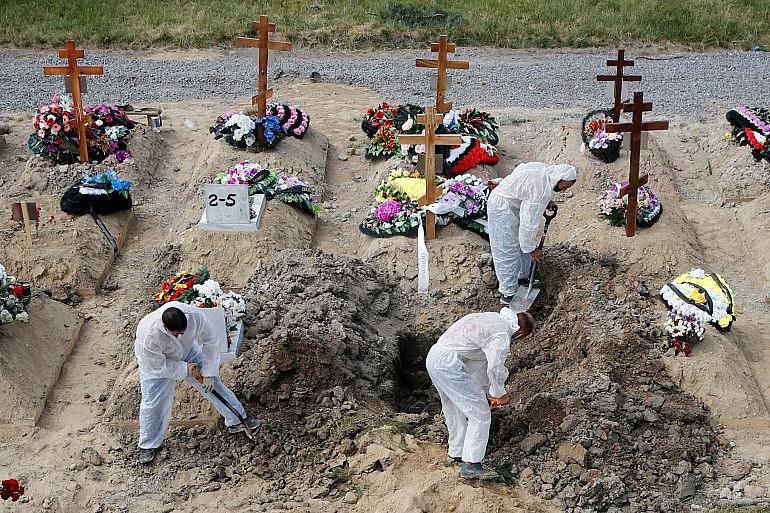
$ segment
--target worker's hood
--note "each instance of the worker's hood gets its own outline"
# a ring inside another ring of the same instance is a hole
[[[576,169],[574,166],[566,164],[556,164],[548,167],[545,172],[548,180],[549,187],[552,188],[561,180],[572,181],[576,180]]]

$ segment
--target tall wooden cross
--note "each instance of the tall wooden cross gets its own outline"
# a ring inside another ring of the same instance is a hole
[[[79,66],[77,62],[78,59],[84,58],[84,50],[76,50],[74,40],[67,40],[65,44],[65,49],[59,50],[58,54],[60,58],[66,58],[68,62],[67,66],[44,66],[43,71],[45,75],[68,75],[73,100],[75,117],[78,133],[78,143],[81,162],[85,163],[89,162],[86,134],[85,123],[90,120],[90,116],[83,114],[82,108],[80,75],[103,75],[103,66]]]
[[[648,182],[648,175],[639,176],[639,169],[642,132],[654,130],[667,130],[669,126],[669,121],[662,121],[642,122],[643,112],[652,111],[652,102],[643,102],[643,92],[635,92],[633,102],[623,104],[623,112],[632,112],[632,123],[610,123],[605,126],[606,132],[630,132],[631,136],[629,173],[628,185],[622,188],[618,194],[619,199],[628,194],[628,204],[626,216],[626,236],[631,237],[635,236],[637,205],[637,189]]]
[[[426,126],[421,134],[407,134],[398,136],[400,143],[418,145],[425,144],[425,173],[426,193],[418,202],[420,206],[430,205],[435,202],[442,189],[435,186],[435,176],[436,160],[435,147],[445,145],[458,145],[462,143],[462,136],[453,134],[436,134],[435,130],[437,125],[442,123],[442,116],[436,113],[433,106],[427,106],[423,114],[417,115],[417,122]],[[435,239],[436,235],[435,226],[436,222],[434,212],[426,211],[426,240]]]
[[[634,61],[624,59],[624,49],[619,49],[617,60],[607,60],[607,66],[616,66],[616,73],[613,75],[597,75],[597,81],[609,81],[614,82],[614,105],[611,110],[612,114],[612,118],[615,123],[619,121],[621,113],[623,109],[622,94],[622,84],[624,81],[629,82],[636,82],[641,81],[641,76],[637,75],[623,75],[623,69],[626,65],[630,67],[634,65]]]
[[[416,59],[416,67],[437,68],[436,99],[435,108],[436,112],[442,114],[452,109],[452,102],[445,103],[446,77],[446,69],[469,69],[469,61],[449,61],[447,58],[447,53],[454,53],[456,49],[456,44],[448,43],[448,39],[446,35],[441,35],[438,43],[431,43],[431,52],[438,52],[438,59]]]
[[[267,100],[272,96],[272,90],[267,87],[268,50],[290,51],[292,47],[291,43],[285,42],[269,41],[269,32],[275,32],[276,26],[268,22],[268,16],[261,14],[259,22],[253,21],[253,28],[257,30],[259,34],[259,38],[237,37],[236,40],[238,46],[249,47],[255,47],[259,49],[259,55],[258,64],[259,68],[258,77],[258,94],[252,97],[252,105],[257,105],[259,118],[266,115]]]

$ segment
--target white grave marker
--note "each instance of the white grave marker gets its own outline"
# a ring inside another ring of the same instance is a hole
[[[205,209],[198,226],[202,229],[213,231],[254,231],[258,229],[261,216],[264,211],[266,200],[264,195],[255,195],[250,198],[248,194],[248,185],[206,184],[204,188],[204,195]],[[252,210],[257,216],[251,217]]]

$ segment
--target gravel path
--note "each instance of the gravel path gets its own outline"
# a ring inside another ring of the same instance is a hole
[[[605,62],[616,56],[616,49],[588,50],[566,52],[460,48],[450,58],[470,61],[470,70],[450,70],[448,74],[452,83],[446,97],[457,106],[471,105],[481,108],[561,109],[575,113],[612,105],[613,95],[610,84],[596,82],[595,75],[615,73]],[[145,106],[152,103],[214,98],[232,102],[255,93],[257,81],[257,52],[251,49],[150,53],[87,51],[81,65],[103,65],[105,75],[88,77],[87,104],[112,103]],[[642,82],[633,83],[623,94],[629,99],[634,91],[644,91],[644,100],[653,102],[654,113],[646,116],[710,116],[719,114],[736,105],[770,106],[770,53],[729,51],[703,53],[637,54],[629,48],[625,57],[636,62],[626,73],[642,75]],[[435,94],[430,91],[430,78],[435,76],[435,70],[414,67],[414,58],[435,58],[428,50],[355,53],[317,50],[313,52],[273,53],[269,69],[269,86],[274,88],[288,80],[313,78],[319,81],[372,88],[386,101],[424,105],[435,102]],[[42,66],[63,64],[56,51],[4,50],[0,51],[0,88],[0,111],[15,112],[33,110],[63,89],[62,78],[43,76]]]

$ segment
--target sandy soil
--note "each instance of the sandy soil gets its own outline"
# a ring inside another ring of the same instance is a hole
[[[127,434],[137,430],[130,411],[118,423],[108,409],[117,387],[139,387],[131,349],[136,321],[149,310],[150,293],[165,276],[206,263],[213,277],[227,287],[240,288],[253,271],[284,248],[310,248],[358,258],[387,269],[407,294],[416,292],[415,242],[410,238],[370,239],[356,229],[372,202],[372,190],[390,167],[363,159],[366,139],[359,126],[362,113],[382,100],[366,89],[298,81],[275,90],[275,97],[290,97],[311,114],[311,131],[304,140],[287,139],[274,151],[258,155],[243,153],[211,137],[207,130],[217,115],[234,107],[209,100],[162,105],[164,125],[159,133],[139,127],[130,143],[137,162],[119,168],[133,182],[134,216],[111,216],[108,225],[113,235],[127,234],[116,259],[89,217],[73,218],[57,210],[59,196],[69,179],[52,177],[73,172],[31,158],[26,146],[31,113],[4,116],[12,129],[1,146],[0,207],[7,213],[11,201],[36,201],[57,220],[43,227],[29,248],[20,229],[5,216],[0,223],[0,261],[11,273],[30,280],[36,287],[54,289],[70,311],[67,324],[50,321],[48,300],[32,304],[30,326],[0,326],[1,365],[11,366],[9,340],[17,344],[31,375],[39,371],[40,380],[22,380],[3,370],[2,379],[14,392],[2,396],[4,410],[17,412],[1,419],[3,478],[16,477],[26,486],[25,505],[0,504],[0,510],[96,511],[263,511],[250,492],[266,483],[251,476],[232,486],[179,494],[199,481],[194,469],[157,489],[152,470],[119,463],[135,448],[126,446]],[[723,335],[711,328],[689,358],[667,358],[668,371],[681,386],[709,405],[714,423],[723,425],[736,460],[751,463],[758,487],[770,488],[770,336],[768,239],[764,236],[770,224],[769,164],[755,162],[747,151],[723,139],[728,124],[722,118],[672,120],[669,131],[655,133],[642,156],[642,167],[650,176],[650,185],[666,209],[660,222],[632,238],[597,221],[595,203],[609,180],[618,180],[627,175],[627,156],[608,166],[580,152],[580,113],[511,110],[488,110],[502,121],[499,165],[471,171],[482,177],[504,176],[518,163],[530,161],[569,162],[579,167],[580,181],[561,199],[560,220],[551,227],[548,244],[568,244],[615,256],[627,274],[660,285],[695,266],[722,273],[736,293],[737,320],[732,331]],[[323,505],[329,510],[365,512],[470,511],[552,511],[551,507],[518,488],[499,485],[473,487],[456,479],[456,471],[445,464],[443,446],[410,440],[407,452],[400,441],[383,439],[369,448],[383,447],[397,463],[381,473],[369,474],[369,485],[355,505],[338,500]],[[196,225],[203,210],[201,188],[214,174],[245,158],[273,163],[311,180],[325,208],[316,219],[298,215],[290,206],[271,201],[258,234],[200,232]],[[440,227],[438,240],[430,243],[432,290],[449,290],[462,280],[481,280],[480,270],[456,265],[457,254],[488,251],[488,244],[469,232]],[[48,368],[58,354],[37,344],[45,331],[62,340],[57,347],[67,353],[67,336],[82,319],[72,351],[59,357],[61,368]],[[193,414],[180,407],[175,410],[174,426],[209,425],[217,420],[209,408]],[[113,504],[117,497],[131,497],[128,504]],[[494,305],[494,292],[484,285],[484,290]]]

